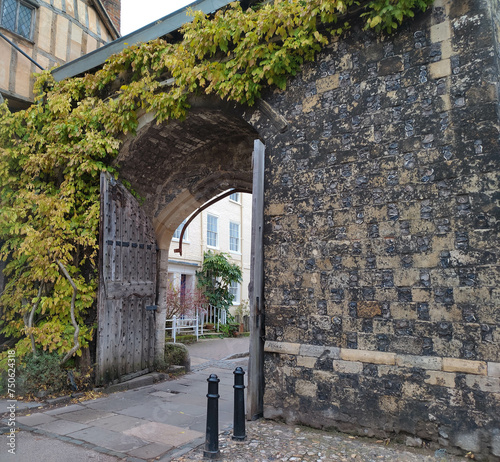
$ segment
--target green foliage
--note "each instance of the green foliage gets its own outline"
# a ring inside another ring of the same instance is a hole
[[[229,290],[231,283],[242,281],[242,275],[241,270],[238,265],[230,262],[227,254],[208,251],[204,253],[204,258],[201,271],[197,272],[197,286],[202,289],[209,304],[218,308],[227,309],[232,305],[233,297]]]
[[[390,32],[407,17],[412,17],[416,9],[425,9],[433,0],[373,0],[361,3],[354,0],[291,0],[267,3],[258,8],[243,11],[237,2],[209,17],[199,12],[193,13],[193,21],[182,28],[183,39],[174,44],[158,39],[145,44],[135,45],[112,57],[94,74],[55,82],[49,71],[41,73],[35,85],[35,102],[29,109],[11,114],[5,102],[0,108],[0,257],[8,261],[6,272],[8,283],[0,301],[3,317],[0,327],[5,334],[22,339],[16,346],[18,357],[30,351],[29,333],[33,335],[38,348],[63,354],[71,349],[72,329],[70,319],[71,285],[61,274],[56,261],[60,261],[77,285],[76,318],[81,328],[79,341],[84,348],[92,336],[92,329],[82,323],[95,301],[97,282],[96,259],[98,248],[99,198],[99,175],[103,170],[117,175],[113,162],[118,153],[123,135],[136,132],[140,112],[154,112],[158,122],[184,118],[189,108],[188,97],[192,93],[212,94],[251,106],[269,84],[284,90],[288,77],[296,74],[304,61],[311,60],[330,39],[347,31],[353,7],[359,9],[367,27]],[[27,328],[24,319],[34,308],[35,316],[33,327]],[[165,86],[159,83],[169,79],[174,83]],[[115,86],[119,76],[122,83],[120,87]]]
[[[68,372],[60,366],[61,357],[54,353],[41,352],[43,353],[35,355],[31,353],[25,356],[25,363],[19,368],[17,380],[18,386],[18,392],[22,395],[37,395],[41,392],[51,394],[59,392],[68,388]]]
[[[360,15],[366,18],[366,25],[370,28],[374,28],[377,32],[384,31],[390,33],[396,29],[401,25],[405,17],[414,18],[414,10],[418,9],[425,11],[428,6],[432,4],[434,0],[401,0],[397,1],[391,0],[373,0],[368,3],[366,12]]]
[[[164,360],[168,367],[173,365],[186,366],[186,364],[189,368],[189,353],[186,347],[182,344],[166,343],[165,346],[165,355]]]
[[[239,324],[230,322],[230,323],[225,324],[220,326],[220,330],[224,335],[226,337],[234,337],[237,332],[238,332],[239,328]]]

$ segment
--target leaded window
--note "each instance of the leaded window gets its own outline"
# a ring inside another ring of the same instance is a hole
[[[0,26],[26,38],[31,40],[34,21],[35,8],[28,3],[22,2],[19,0],[0,0],[1,11],[0,20]]]

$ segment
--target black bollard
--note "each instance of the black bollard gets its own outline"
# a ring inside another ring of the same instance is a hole
[[[246,439],[245,426],[245,414],[244,391],[245,388],[244,383],[244,371],[241,367],[237,367],[234,372],[234,410],[233,433],[232,440],[243,441]]]
[[[220,381],[216,374],[211,374],[207,380],[208,382],[207,407],[206,436],[204,455],[205,458],[214,459],[218,458],[219,454],[218,441],[218,401],[219,397],[218,390],[218,385]]]

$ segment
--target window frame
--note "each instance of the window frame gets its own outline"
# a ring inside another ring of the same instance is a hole
[[[241,303],[241,283],[233,281],[230,285],[229,288],[230,293],[234,295],[232,291],[230,290],[236,288],[236,294],[237,296],[233,299],[232,304],[235,305],[240,305]]]
[[[241,227],[240,223],[234,221],[230,221],[229,224],[229,249],[231,253],[241,254]],[[238,233],[237,237],[233,237],[231,232],[232,226],[232,225],[236,225],[238,228]],[[232,249],[232,241],[233,239],[237,239],[237,245],[238,249],[236,250]]]
[[[218,249],[219,247],[219,217],[215,215],[211,214],[207,214],[207,220],[206,237],[207,247]],[[209,218],[211,218],[215,219],[215,232],[209,229]],[[209,240],[211,243],[212,239],[209,239],[209,233],[211,233],[215,235],[215,245],[209,244]]]
[[[183,227],[187,221],[187,219],[184,219],[174,232],[172,239],[174,241],[178,241],[180,240],[180,236]],[[189,226],[188,226],[185,231],[183,238],[183,243],[189,243]],[[179,237],[175,237],[177,232],[179,232]]]
[[[234,193],[233,192],[230,196],[229,194],[229,200],[234,203],[241,205],[241,194],[238,192]],[[237,200],[233,198],[233,196],[237,196]]]
[[[36,21],[36,15],[39,5],[36,1],[30,0],[12,0],[16,3],[16,7],[14,30],[6,26],[3,21],[3,13],[4,7],[6,0],[0,0],[0,28],[10,32],[26,40],[33,42],[34,33]],[[21,5],[31,10],[31,17],[28,36],[23,35],[19,31],[19,11]]]

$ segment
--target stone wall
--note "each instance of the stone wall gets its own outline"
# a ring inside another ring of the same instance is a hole
[[[265,255],[266,338],[265,369],[265,416],[372,436],[413,435],[413,442],[479,453],[494,460],[500,456],[500,279],[498,261],[499,186],[498,51],[498,2],[491,0],[437,0],[432,10],[420,15],[392,36],[378,37],[355,26],[347,38],[333,42],[313,63],[306,64],[285,91],[267,95],[266,100],[289,121],[287,132],[266,138]]]

